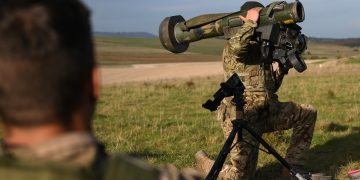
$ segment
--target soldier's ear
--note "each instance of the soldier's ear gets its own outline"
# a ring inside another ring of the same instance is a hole
[[[93,91],[92,93],[93,97],[97,100],[99,98],[100,94],[101,79],[100,76],[100,70],[98,66],[99,65],[95,65],[94,69],[93,67],[92,76],[92,87]]]

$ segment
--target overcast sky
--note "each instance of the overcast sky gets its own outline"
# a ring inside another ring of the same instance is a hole
[[[186,20],[198,15],[210,13],[233,12],[239,10],[239,7],[246,1],[242,0],[83,0],[92,11],[92,19],[94,31],[109,32],[149,32],[158,35],[158,26],[164,17],[175,15],[182,15]],[[300,24],[303,28],[303,32],[308,36],[317,37],[345,38],[354,37],[360,37],[360,0],[302,0],[306,14],[306,21]],[[274,0],[258,0],[265,5],[270,4]]]

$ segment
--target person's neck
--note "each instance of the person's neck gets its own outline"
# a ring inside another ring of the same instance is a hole
[[[3,139],[4,143],[8,145],[21,146],[29,146],[43,143],[52,139],[67,132],[67,130],[62,126],[58,124],[48,124],[46,125],[37,126],[31,127],[20,127],[12,125],[3,125],[5,126],[3,134]]]
[[[23,146],[29,146],[43,143],[64,134],[74,132],[85,133],[83,132],[92,134],[91,125],[91,121],[93,109],[89,114],[87,107],[86,109],[84,105],[84,109],[80,109],[80,110],[73,113],[71,120],[69,120],[70,124],[65,125],[60,122],[64,122],[64,120],[53,121],[53,123],[42,124],[35,126],[17,126],[12,124],[6,123],[8,121],[3,121],[3,136],[3,141],[6,145]]]

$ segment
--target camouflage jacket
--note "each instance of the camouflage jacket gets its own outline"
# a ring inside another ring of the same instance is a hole
[[[258,42],[252,40],[257,25],[252,21],[247,21],[237,32],[236,34],[229,39],[224,48],[222,60],[223,60],[223,66],[225,79],[227,79],[234,73],[238,74],[246,88],[245,91],[246,108],[261,108],[268,107],[269,103],[274,103],[278,102],[278,98],[276,92],[280,86],[284,75],[277,77],[276,78],[274,69],[272,64],[264,63],[261,58],[260,46]],[[230,103],[228,98],[224,101],[225,104]]]
[[[58,180],[56,179],[79,180],[83,179],[90,180],[113,180],[117,179],[128,180],[136,179],[138,180],[157,179],[166,180],[189,179],[201,179],[197,172],[187,169],[180,171],[171,165],[167,165],[160,167],[155,167],[137,159],[132,158],[128,156],[119,154],[108,156],[105,154],[104,149],[95,139],[92,135],[85,133],[72,133],[63,135],[48,142],[29,147],[13,147],[3,144],[0,153],[0,177],[9,180],[32,179],[43,180],[47,179]]]

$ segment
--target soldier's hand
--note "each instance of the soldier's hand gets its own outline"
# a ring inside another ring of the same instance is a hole
[[[280,68],[279,68],[275,70],[276,79],[279,79],[282,74],[282,72]]]
[[[283,75],[281,67],[278,62],[273,62],[273,64],[272,64],[276,79],[277,79],[281,78],[279,77]]]
[[[260,7],[257,7],[253,8],[247,11],[247,13],[246,17],[240,16],[240,19],[245,22],[250,20],[256,23],[258,21],[260,12],[263,9]]]

